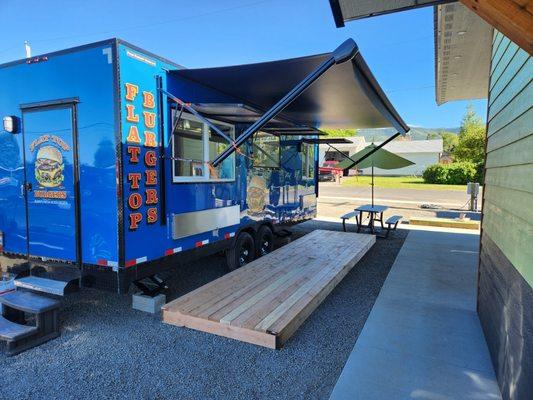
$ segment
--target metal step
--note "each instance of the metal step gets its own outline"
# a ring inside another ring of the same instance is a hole
[[[38,292],[46,293],[55,295],[60,296],[64,296],[67,291],[67,286],[69,286],[70,282],[45,278],[34,276],[28,276],[24,277],[18,278],[14,281],[15,286],[21,288]]]
[[[37,314],[57,309],[61,306],[61,302],[56,299],[25,291],[18,290],[6,294],[0,297],[0,303],[10,308],[28,313],[32,313]]]
[[[2,307],[2,315],[0,318],[0,339],[5,340],[6,344],[5,351],[8,356],[14,355],[43,343],[59,336],[59,321],[58,314],[62,303],[58,300],[43,296],[38,294],[23,290],[18,290],[0,296],[0,304]],[[35,326],[28,324],[28,314],[34,314]]]
[[[38,331],[37,327],[29,325],[23,325],[10,321],[4,317],[0,315],[0,339],[8,341],[12,341],[19,340],[25,338],[34,334]]]

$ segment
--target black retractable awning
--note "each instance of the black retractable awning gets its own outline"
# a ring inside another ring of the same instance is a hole
[[[202,113],[214,115],[224,112],[249,118],[250,126],[225,150],[211,162],[215,167],[233,152],[252,135],[263,128],[278,127],[272,125],[280,122],[289,123],[289,126],[307,127],[311,129],[323,127],[364,128],[394,127],[398,132],[395,136],[406,133],[409,129],[389,101],[366,64],[356,44],[352,39],[348,39],[331,53],[285,60],[227,67],[175,70],[169,71],[170,80],[173,75],[183,82],[192,81],[209,90],[191,90],[185,99],[179,99],[160,89],[184,107],[186,102],[194,108],[196,114],[209,98],[217,98],[218,103],[202,109]],[[236,103],[247,106],[235,107]],[[258,116],[253,122],[254,114]],[[213,91],[219,94],[213,96]],[[264,113],[259,115],[258,110]]]
[[[409,129],[394,109],[370,71],[361,54],[357,52],[350,62],[335,64],[281,112],[280,116],[300,124],[315,127],[364,128],[393,127],[403,134]],[[256,117],[256,110],[267,110],[289,92],[330,57],[332,52],[320,55],[253,64],[211,68],[173,70],[170,75],[188,79],[215,90],[249,106],[238,108],[233,104],[225,107],[221,104],[211,104],[212,112],[203,104],[196,108],[207,114],[223,114],[231,110],[235,116],[252,120]],[[190,97],[182,99],[193,104],[200,104],[205,102],[201,93],[191,93]]]

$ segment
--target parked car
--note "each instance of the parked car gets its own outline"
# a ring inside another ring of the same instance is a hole
[[[326,160],[328,161],[324,161],[323,165],[319,168],[319,181],[320,179],[320,175],[323,174],[328,174],[328,173],[332,175],[332,180],[334,181],[336,175],[343,176],[344,174],[342,169],[335,167],[337,166],[339,162],[335,160]]]
[[[328,170],[323,170],[325,169],[320,168],[318,178],[319,182],[334,182],[335,180],[335,175],[332,171]]]

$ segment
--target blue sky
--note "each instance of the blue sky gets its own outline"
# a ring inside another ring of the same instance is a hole
[[[118,37],[190,68],[238,64],[294,57],[331,51],[346,38],[351,37],[357,42],[363,55],[383,88],[400,114],[408,124],[433,128],[458,126],[468,104],[472,103],[480,116],[485,119],[486,101],[462,101],[436,106],[434,88],[433,12],[431,7],[366,19],[347,23],[345,28],[335,28],[328,0],[172,0],[131,0],[127,1],[99,0],[82,1],[78,0],[1,0],[0,13],[3,17],[0,26],[0,63],[24,57],[24,41],[28,40],[35,55],[113,37]]]

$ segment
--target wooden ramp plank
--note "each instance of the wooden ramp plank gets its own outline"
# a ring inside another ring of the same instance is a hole
[[[371,247],[375,242],[375,237],[370,235],[330,231],[317,230],[245,266],[199,288],[163,306],[163,321],[167,323],[198,330],[271,348],[279,348],[299,327]]]
[[[232,303],[224,302],[224,307],[216,309],[214,312],[210,313],[199,314],[198,316],[208,316],[209,319],[214,320],[219,320],[224,317],[229,313],[231,313],[236,307],[240,307],[244,303],[248,302],[250,297],[254,297],[257,291],[270,284],[275,285],[273,288],[275,292],[275,289],[280,286],[273,283],[274,279],[284,282],[290,281],[291,278],[294,278],[293,272],[297,275],[302,273],[300,267],[304,265],[309,258],[305,256],[300,256],[297,260],[291,267],[291,271],[288,271],[283,262],[278,262],[278,266],[276,270],[276,274],[271,278],[269,278],[260,285],[254,286],[254,290],[248,290],[245,294],[241,296],[237,294],[231,296]],[[256,296],[255,300],[260,300],[260,298]]]
[[[276,335],[269,334],[239,327],[229,325],[221,324],[217,322],[189,315],[182,315],[178,313],[172,314],[163,312],[163,321],[180,327],[185,327],[212,334],[238,340],[257,345],[274,349],[278,348]]]
[[[243,303],[234,308],[227,314],[221,318],[220,317],[220,322],[229,324],[234,319],[251,307],[259,302],[263,298],[269,294],[277,291],[281,287],[285,287],[289,284],[296,278],[300,277],[302,273],[299,269],[294,269],[288,273],[284,274],[274,282],[268,286],[258,292],[256,292],[253,296]]]
[[[325,269],[304,287],[299,288],[285,303],[281,304],[275,312],[255,327],[255,329],[275,332],[279,333],[284,326],[284,321],[289,322],[297,316],[290,312],[296,304],[302,304],[296,308],[296,314],[308,304],[316,294],[315,288],[321,289],[337,277],[346,269],[346,274],[370,247],[370,242],[368,248],[363,252],[360,250],[354,253],[352,247],[339,251],[334,263],[328,264]],[[344,273],[335,283],[332,288],[346,275]],[[319,302],[320,303],[329,293],[328,291]]]
[[[278,339],[280,343],[283,343],[291,337],[298,328],[320,304],[366,253],[372,246],[375,241],[369,243],[346,264],[345,267],[326,284],[322,286],[315,286],[308,295],[300,300],[300,304],[296,304],[292,309],[294,314],[288,312],[277,321],[275,325],[272,326],[268,329],[278,332]]]
[[[227,293],[238,299],[242,294],[251,289],[250,283],[256,285],[260,284],[263,280],[270,279],[277,271],[286,269],[280,262],[286,256],[282,253],[277,254],[271,253],[274,257],[269,258],[269,263],[249,265],[250,268],[236,270],[229,273],[222,278],[213,281],[183,296],[169,304],[170,308],[181,311],[191,311],[198,308],[207,309],[210,305],[215,304],[221,301],[221,293]],[[304,244],[311,239],[306,236],[299,240],[305,239]],[[237,297],[235,295],[238,290],[242,290]],[[304,245],[301,249],[305,249]]]

